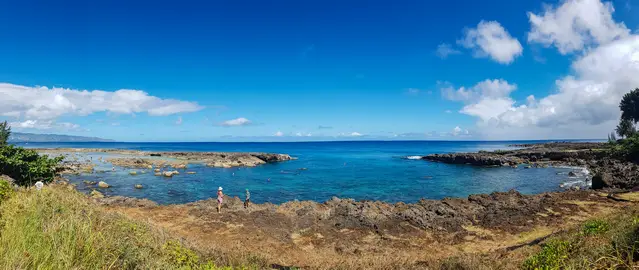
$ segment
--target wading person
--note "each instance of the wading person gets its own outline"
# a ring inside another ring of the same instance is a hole
[[[223,199],[224,195],[222,191],[224,189],[221,187],[219,187],[217,193],[217,212],[219,213],[221,212],[221,208],[223,201]]]
[[[244,204],[244,208],[248,208],[249,207],[250,199],[250,194],[248,189],[246,189],[246,198]]]

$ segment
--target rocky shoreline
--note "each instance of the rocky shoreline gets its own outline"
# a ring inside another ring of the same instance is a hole
[[[483,151],[471,153],[459,153],[433,154],[422,157],[423,160],[453,164],[459,164],[477,166],[509,166],[513,167],[522,165],[528,168],[554,166],[577,166],[587,168],[592,174],[592,189],[613,188],[627,190],[639,186],[639,165],[610,156],[607,150],[608,145],[604,143],[545,143],[543,144],[530,144],[510,145],[514,147],[524,147],[516,150]]]
[[[252,204],[246,209],[239,197],[225,198],[221,213],[216,212],[217,200],[209,199],[185,204],[161,205],[145,199],[137,199],[118,196],[91,199],[107,209],[169,228],[171,232],[200,245],[212,247],[212,243],[225,243],[221,250],[249,252],[263,256],[273,263],[311,269],[325,269],[342,266],[344,261],[373,260],[384,254],[403,254],[398,259],[383,262],[389,266],[376,266],[368,269],[379,268],[390,269],[400,263],[408,263],[407,269],[413,268],[420,269],[421,260],[445,257],[470,247],[475,252],[484,252],[515,249],[569,227],[585,218],[620,209],[636,203],[639,197],[630,192],[629,199],[622,194],[611,194],[588,190],[553,192],[534,195],[525,195],[512,191],[472,195],[465,198],[448,198],[440,200],[421,200],[416,203],[393,203],[334,198],[323,203],[311,201],[291,201],[278,205],[269,203]],[[234,246],[225,246],[230,243],[239,243]]]

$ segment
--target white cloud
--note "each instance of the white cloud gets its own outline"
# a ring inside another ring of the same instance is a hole
[[[449,135],[456,137],[459,136],[468,136],[470,134],[468,130],[460,128],[459,126],[456,126]]]
[[[461,54],[461,51],[458,50],[453,48],[450,44],[446,43],[443,43],[437,46],[436,55],[441,58],[444,59],[448,57],[450,55]]]
[[[580,50],[581,54],[571,63],[571,73],[556,80],[550,95],[543,97],[528,96],[521,104],[508,95],[470,95],[467,90],[446,90],[456,100],[463,101],[465,105],[461,112],[478,118],[478,131],[485,139],[521,139],[544,138],[562,139],[571,138],[605,138],[606,134],[613,130],[620,115],[618,104],[623,95],[639,86],[639,35],[629,33],[624,24],[613,21],[611,15],[614,9],[611,4],[592,0],[566,0],[559,7],[547,8],[543,15],[529,14],[531,29],[529,36],[532,42],[539,42],[548,46],[553,45],[563,54]]]
[[[274,134],[274,136],[281,137],[285,134],[282,133],[284,132],[278,131]]]
[[[253,122],[245,118],[241,117],[239,118],[233,119],[222,122],[221,125],[224,126],[230,127],[233,126],[242,126],[249,125]]]
[[[312,135],[312,133],[309,133],[297,132],[295,135],[299,137],[311,137]]]
[[[352,132],[350,133],[340,133],[336,136],[343,137],[360,137],[365,135],[358,132]]]
[[[458,126],[456,126],[453,130],[453,135],[455,135],[455,136],[461,132],[463,130]]]
[[[183,120],[181,116],[179,116],[175,123],[177,125],[181,125],[183,122]]]
[[[510,98],[484,98],[475,103],[467,105],[461,109],[461,113],[477,117],[483,121],[488,121],[494,118],[498,117],[503,113],[511,109],[515,102]]]
[[[78,90],[61,88],[31,87],[4,83],[0,83],[0,115],[21,118],[31,120],[51,120],[64,115],[87,115],[98,112],[131,114],[145,112],[153,116],[162,116],[185,112],[194,112],[202,109],[203,107],[194,102],[190,102],[171,99],[163,99],[150,95],[144,91],[123,89],[112,92],[97,90]]]
[[[601,46],[591,50],[574,61],[571,66],[574,74],[556,80],[556,90],[544,98],[526,97],[526,104],[516,106],[516,102],[508,96],[496,97],[483,96],[478,99],[471,100],[460,112],[478,117],[478,124],[484,136],[492,139],[511,138],[547,138],[551,137],[562,138],[602,138],[613,129],[620,114],[618,104],[624,94],[639,86],[639,36],[634,35]]]
[[[528,34],[528,41],[534,43],[539,43],[547,47],[554,45],[561,54],[565,54],[581,50],[590,45],[604,44],[620,38],[626,37],[630,34],[630,30],[626,27],[624,23],[617,23],[613,20],[612,15],[614,8],[610,2],[603,3],[598,0],[567,0],[557,7],[547,6],[543,14],[535,14],[528,11],[528,15],[531,26],[531,30]]]
[[[33,129],[46,130],[50,129],[67,130],[74,130],[79,128],[80,126],[76,124],[65,122],[58,123],[54,121],[50,120],[26,120],[22,122],[10,122],[9,124],[12,128],[19,129]]]
[[[509,64],[513,62],[515,58],[522,55],[523,48],[519,41],[511,36],[497,21],[483,21],[483,20],[478,23],[477,28],[466,29],[465,34],[463,39],[456,42],[466,48],[474,50],[474,57],[489,57],[495,61],[502,64]]]
[[[506,80],[498,79],[491,80],[487,79],[469,88],[461,87],[457,89],[453,88],[449,83],[446,87],[441,88],[441,91],[444,98],[455,101],[474,102],[484,98],[499,98],[506,97],[513,91],[517,89],[517,85],[508,83]]]

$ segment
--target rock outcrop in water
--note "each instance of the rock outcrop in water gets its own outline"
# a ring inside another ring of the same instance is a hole
[[[567,165],[581,166],[586,165],[586,160],[600,159],[606,157],[605,144],[601,143],[546,143],[548,144],[516,145],[514,146],[524,147],[528,148],[513,150],[501,150],[492,152],[484,151],[473,153],[430,154],[422,158],[426,160],[454,164],[466,164],[478,166],[510,166],[525,163],[541,163]]]
[[[221,152],[149,152],[128,150],[112,149],[87,149],[65,148],[59,148],[55,149],[37,149],[39,152],[51,154],[65,154],[79,152],[107,153],[112,154],[127,155],[132,157],[113,157],[106,160],[116,166],[131,168],[147,169],[160,168],[186,169],[189,163],[203,163],[211,167],[222,167],[227,168],[243,166],[250,167],[256,166],[267,163],[287,161],[295,158],[287,154],[261,153]],[[67,173],[77,173],[83,170],[92,170],[94,165],[90,162],[82,162],[75,160],[64,162],[63,167],[67,169]]]
[[[524,160],[520,158],[512,156],[507,156],[494,154],[480,153],[451,153],[449,154],[434,154],[428,155],[423,157],[423,159],[431,161],[435,161],[452,164],[465,164],[477,166],[502,166],[519,164],[524,162]]]
[[[527,147],[522,149],[490,152],[482,151],[474,153],[431,154],[422,158],[426,160],[452,164],[465,164],[477,166],[512,166],[518,164],[530,164],[534,167],[552,165],[579,166],[588,168],[593,175],[592,184],[593,189],[609,188],[630,189],[639,186],[639,165],[610,156],[604,143],[547,143],[545,144],[534,144],[514,145],[520,147]]]

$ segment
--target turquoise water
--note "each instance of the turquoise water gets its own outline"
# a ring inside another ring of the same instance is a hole
[[[109,148],[155,151],[218,151],[286,153],[299,159],[249,168],[211,168],[196,164],[190,165],[188,171],[195,171],[196,175],[182,173],[171,178],[154,176],[150,169],[144,174],[133,176],[128,175],[129,169],[119,168],[114,172],[95,173],[68,177],[81,191],[90,192],[81,180],[104,181],[113,186],[103,192],[109,195],[119,195],[150,199],[162,204],[184,203],[215,197],[218,186],[223,186],[226,195],[244,197],[244,190],[248,188],[251,192],[251,200],[260,203],[265,202],[280,203],[292,200],[303,200],[326,201],[333,196],[353,198],[359,200],[380,200],[390,202],[415,202],[422,198],[439,199],[446,197],[465,197],[472,194],[515,189],[526,194],[560,190],[563,183],[585,183],[586,177],[581,170],[574,168],[483,168],[461,165],[451,165],[406,158],[413,156],[421,156],[433,153],[464,152],[483,150],[507,149],[509,144],[525,142],[403,141],[359,142],[249,143],[40,143],[18,144],[27,147],[50,147]],[[83,153],[88,158],[105,157],[103,153]],[[577,171],[578,177],[568,178],[569,171]],[[145,189],[134,189],[134,184],[143,184]],[[98,164],[103,168],[111,168],[111,164]]]

